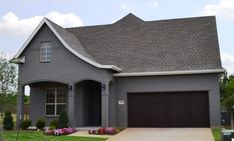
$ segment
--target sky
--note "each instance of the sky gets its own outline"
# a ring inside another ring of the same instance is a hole
[[[96,1],[86,0],[0,0],[0,55],[5,56],[9,58],[16,54],[16,53],[33,31],[42,19],[43,17],[47,17],[56,23],[64,27],[83,26],[103,24],[109,24],[115,22],[129,13],[132,13],[145,21],[180,18],[214,15],[216,16],[217,26],[221,57],[223,67],[228,70],[229,74],[234,73],[234,0],[160,0],[100,0]]]

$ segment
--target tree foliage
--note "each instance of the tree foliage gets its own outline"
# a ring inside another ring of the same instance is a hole
[[[222,106],[226,106],[223,104],[225,104],[225,100],[229,98],[229,96],[231,96],[234,91],[233,92],[234,88],[234,75],[232,75],[228,76],[226,71],[220,78],[220,97]]]
[[[9,60],[8,60],[4,58],[0,58],[0,98],[0,113],[5,112],[3,111],[8,111],[15,112],[17,100],[17,69],[16,65],[10,63]]]
[[[232,75],[228,76],[226,72],[221,78],[220,81],[220,91],[221,103],[222,105],[227,111],[230,115],[231,119],[231,126],[233,130],[234,127],[234,122],[233,118],[234,112],[234,76]]]

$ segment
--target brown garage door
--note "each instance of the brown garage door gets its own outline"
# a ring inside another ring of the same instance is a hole
[[[128,126],[131,127],[209,127],[209,115],[208,92],[201,91],[199,92],[181,92],[147,93],[128,93]]]

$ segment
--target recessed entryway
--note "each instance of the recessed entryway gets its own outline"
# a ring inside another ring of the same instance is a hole
[[[101,83],[91,80],[85,80],[76,84],[77,101],[76,102],[77,112],[78,112],[76,116],[77,119],[83,119],[75,126],[92,127],[96,127],[101,126]]]
[[[196,92],[171,92],[149,93],[128,93],[128,127],[210,127],[209,120],[209,112],[208,91],[198,91]]]

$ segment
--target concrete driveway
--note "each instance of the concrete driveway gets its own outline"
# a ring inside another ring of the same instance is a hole
[[[118,134],[108,139],[107,141],[214,141],[214,139],[210,128],[128,128]]]

